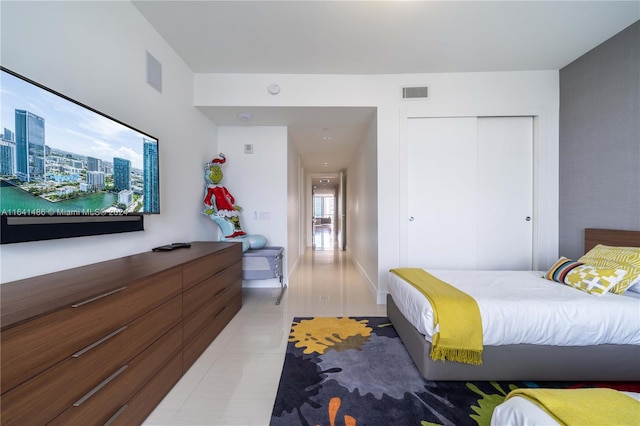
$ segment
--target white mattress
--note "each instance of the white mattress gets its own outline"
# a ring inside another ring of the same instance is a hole
[[[565,285],[542,278],[543,273],[538,271],[469,271],[427,270],[433,275],[465,292],[477,301],[482,319],[483,335],[483,344],[491,346],[515,344],[532,344],[562,346],[582,346],[600,344],[627,344],[640,345],[640,294],[628,292],[622,295],[608,293],[602,296],[594,296]],[[433,315],[430,303],[418,290],[395,274],[390,272],[388,286],[389,291],[400,311],[414,327],[430,341],[434,331]]]
[[[513,397],[499,405],[495,408],[491,420],[491,426],[544,426],[559,425],[559,423],[536,404],[523,397]],[[624,392],[624,393],[639,401],[640,401],[640,393]]]

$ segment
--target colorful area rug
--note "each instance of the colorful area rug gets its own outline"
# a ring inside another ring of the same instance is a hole
[[[512,389],[523,387],[542,387],[565,388],[602,386],[638,392],[640,388],[637,384],[554,382],[492,382],[428,381],[422,378],[387,317],[317,317],[313,318],[294,318],[270,425],[350,426],[403,425],[429,426],[436,425],[489,425],[493,410]]]

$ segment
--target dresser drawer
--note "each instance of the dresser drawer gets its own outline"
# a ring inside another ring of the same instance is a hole
[[[127,287],[117,289],[113,292],[80,301],[71,306],[8,329],[2,332],[1,375],[1,384],[3,392],[8,391],[33,376],[52,366],[166,301],[181,293],[182,275],[181,268],[175,268],[165,272],[147,277]]]
[[[242,257],[242,248],[240,242],[230,248],[208,255],[200,259],[185,264],[183,268],[183,289],[186,290],[210,277],[215,274],[235,263]]]
[[[124,426],[138,425],[142,423],[178,381],[182,375],[182,353],[178,353],[170,362],[124,405],[119,408],[103,426],[115,426],[119,425]]]
[[[233,317],[242,307],[242,293],[238,292],[229,299],[225,303],[214,315],[209,317],[201,323],[197,333],[191,333],[193,337],[189,340],[185,339],[183,349],[183,371],[186,372],[193,364],[230,321]],[[185,325],[185,330],[194,325],[194,322],[189,325]]]
[[[191,288],[183,294],[183,308],[184,316],[186,317],[192,314],[202,306],[210,302],[211,299],[220,299],[224,294],[235,286],[241,285],[242,269],[242,262],[237,262],[222,270],[195,286]]]
[[[84,425],[103,424],[107,421],[138,391],[171,360],[179,354],[181,350],[182,335],[180,326],[176,326],[164,336],[149,347],[143,352],[128,363],[103,378],[102,382],[96,387],[77,401],[59,416],[52,421],[51,425]]]
[[[235,282],[229,284],[227,289],[216,298],[210,300],[200,308],[190,315],[183,318],[183,336],[186,343],[203,328],[209,323],[214,321],[218,321],[218,318],[229,303],[234,297],[241,296],[242,287],[241,280],[239,279]]]
[[[2,395],[2,425],[10,425],[43,424],[60,413],[96,386],[113,371],[125,364],[160,337],[181,322],[181,297],[177,296],[145,315],[123,327],[117,329],[68,358],[8,392]]]

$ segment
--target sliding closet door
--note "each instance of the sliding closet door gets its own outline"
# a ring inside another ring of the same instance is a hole
[[[478,208],[478,265],[483,269],[496,270],[500,269],[517,270],[528,270],[532,268],[533,232],[533,121],[531,117],[479,117],[478,122]]]
[[[477,261],[476,239],[477,219],[475,212],[477,204],[476,178],[477,174],[477,146],[476,141],[477,125],[475,116],[461,118],[426,118],[410,119],[408,125],[408,210],[409,214],[408,239],[408,265],[444,269],[448,268],[457,269],[461,264],[468,269],[474,268]]]
[[[530,269],[532,262],[532,119],[528,117],[453,117],[449,118],[421,118],[409,119],[408,128],[408,232],[407,241],[408,265],[445,269]]]

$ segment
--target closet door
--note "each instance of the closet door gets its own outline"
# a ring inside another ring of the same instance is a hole
[[[511,270],[528,270],[532,268],[533,237],[533,121],[531,117],[479,117],[478,122],[478,209],[478,266],[483,269],[494,270],[504,269]]]
[[[408,125],[408,204],[409,220],[407,241],[408,265],[438,269],[530,269],[532,262],[532,117],[452,117],[448,118],[422,118],[410,119]]]
[[[408,237],[408,266],[446,269],[474,269],[477,263],[477,241],[476,237],[477,217],[475,213],[477,206],[477,120],[474,116],[460,118],[424,118],[410,119],[408,125],[408,210],[409,214]]]

